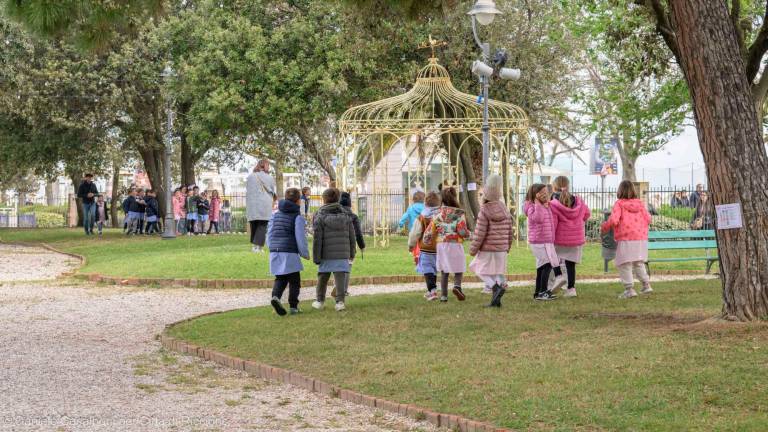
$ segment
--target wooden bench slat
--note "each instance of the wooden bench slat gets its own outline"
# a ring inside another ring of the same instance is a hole
[[[713,240],[688,240],[686,241],[664,241],[648,242],[648,250],[665,250],[688,249],[717,249],[717,242]]]
[[[680,230],[676,231],[649,231],[649,240],[677,239],[698,238],[715,238],[715,234],[714,230]]]
[[[647,262],[672,262],[695,261],[716,261],[720,258],[717,256],[713,256],[709,257],[692,257],[670,258],[649,258]]]

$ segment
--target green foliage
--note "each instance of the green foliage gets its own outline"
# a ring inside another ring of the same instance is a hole
[[[683,123],[690,110],[687,86],[669,50],[659,38],[644,9],[627,0],[619,0],[615,2],[595,2],[589,1],[575,2],[575,10],[580,12],[571,24],[576,34],[592,41],[588,51],[587,71],[592,85],[581,91],[577,101],[585,106],[592,121],[590,131],[602,137],[619,139],[619,153],[630,173],[625,173],[625,178],[634,178],[634,163],[639,156],[660,149],[673,137],[682,131]]]
[[[675,219],[688,224],[693,220],[693,216],[695,213],[695,209],[686,207],[678,207],[674,208],[670,205],[661,205],[658,210],[659,214],[669,218]]]
[[[18,208],[19,213],[53,213],[61,215],[66,215],[68,209],[67,205],[56,205],[50,206],[42,204],[34,204]]]
[[[7,14],[22,23],[32,32],[41,36],[68,39],[83,48],[93,50],[104,50],[120,35],[133,35],[141,24],[140,21],[152,16],[158,16],[163,10],[164,0],[120,0],[114,1],[92,0],[2,0],[2,4]]]

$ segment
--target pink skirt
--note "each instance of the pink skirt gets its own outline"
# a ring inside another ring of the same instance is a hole
[[[437,245],[437,269],[439,272],[450,273],[462,273],[466,272],[466,259],[463,244],[452,242],[444,242]]]
[[[506,275],[507,269],[507,252],[489,252],[479,251],[470,264],[469,269],[477,275]]]
[[[557,255],[555,247],[553,243],[546,243],[542,244],[528,244],[536,260],[536,269],[548,263],[555,267],[560,266],[560,261]]]
[[[617,247],[615,259],[615,265],[618,266],[628,262],[635,262],[639,261],[646,262],[648,255],[648,240],[623,240],[617,242]]]

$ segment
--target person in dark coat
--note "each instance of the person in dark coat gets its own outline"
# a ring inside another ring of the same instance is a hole
[[[158,202],[156,198],[156,192],[152,189],[147,191],[144,201],[145,201],[145,214],[147,223],[146,228],[146,234],[149,235],[153,234],[155,232],[160,232],[158,225],[159,206]]]
[[[691,228],[694,230],[711,230],[715,229],[715,211],[707,192],[701,192],[699,195],[699,201],[691,221]]]
[[[271,304],[278,315],[283,316],[287,313],[280,300],[287,286],[289,289],[288,299],[291,316],[299,313],[299,300],[301,277],[300,273],[303,269],[302,259],[309,259],[309,252],[306,234],[306,222],[301,213],[299,189],[290,188],[285,191],[285,199],[278,201],[278,211],[273,214],[268,224],[267,233],[267,245],[270,255],[270,273],[275,276],[272,294]]]
[[[78,188],[77,197],[81,199],[84,213],[83,224],[86,235],[93,235],[93,228],[95,221],[96,210],[95,199],[98,194],[98,190],[96,186],[93,182],[93,174],[87,173]]]
[[[339,189],[329,188],[324,191],[322,195],[324,204],[315,215],[313,222],[314,239],[313,248],[313,262],[319,266],[318,275],[318,283],[316,293],[316,300],[311,306],[316,309],[323,309],[328,282],[332,272],[334,276],[336,291],[336,312],[345,310],[346,285],[348,280],[352,262],[355,258],[356,248],[355,232],[352,219],[339,202],[340,198]]]

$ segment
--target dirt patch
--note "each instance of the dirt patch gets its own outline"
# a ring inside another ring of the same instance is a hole
[[[689,325],[709,319],[712,316],[702,315],[692,315],[668,313],[613,313],[595,312],[593,313],[573,315],[573,319],[606,319],[614,321],[624,321],[642,324],[648,326],[663,327],[683,325]]]

